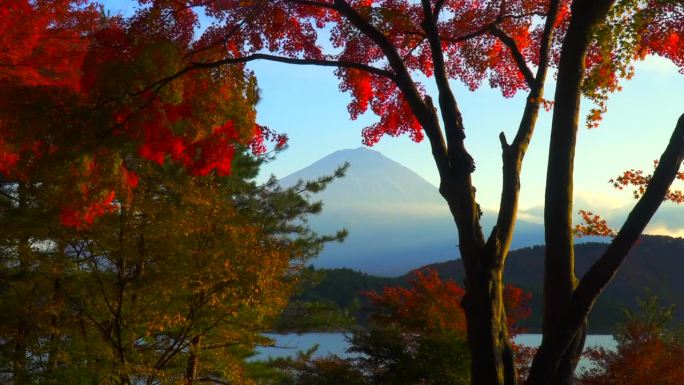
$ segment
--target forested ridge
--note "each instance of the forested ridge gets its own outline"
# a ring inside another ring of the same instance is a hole
[[[589,333],[599,334],[612,333],[616,325],[623,318],[623,308],[634,310],[637,306],[636,298],[647,296],[649,292],[661,299],[662,303],[675,305],[674,315],[677,320],[684,320],[684,282],[679,274],[684,268],[684,238],[644,235],[630,253],[615,280],[609,285],[590,316]],[[379,277],[348,269],[324,269],[318,270],[324,277],[316,286],[307,289],[297,298],[308,301],[331,301],[341,308],[348,308],[356,298],[361,305],[357,314],[362,321],[365,315],[363,310],[364,298],[363,292],[372,291],[380,291],[384,286],[405,285],[410,274],[398,277]],[[533,294],[530,303],[532,313],[529,319],[520,322],[531,332],[540,330],[540,312],[542,289],[539,284],[543,271],[544,246],[534,246],[511,251],[505,272],[505,280]],[[576,269],[580,277],[607,247],[605,243],[586,243],[576,245]],[[452,279],[461,284],[464,278],[463,267],[459,260],[455,260],[424,266],[436,270],[443,279]]]

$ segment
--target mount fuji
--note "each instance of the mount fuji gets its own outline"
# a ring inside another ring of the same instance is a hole
[[[423,265],[459,258],[456,228],[446,203],[440,195],[436,187],[411,170],[376,151],[362,148],[337,151],[280,180],[282,186],[291,186],[299,180],[311,180],[324,175],[329,175],[340,165],[349,162],[350,166],[343,178],[335,180],[323,191],[312,196],[313,200],[320,200],[324,203],[322,213],[309,219],[311,227],[319,233],[332,233],[345,227],[350,233],[344,243],[333,243],[326,245],[323,251],[312,263],[318,268],[346,267],[377,275],[400,275]],[[518,220],[512,248],[516,248],[543,243],[542,225]],[[489,233],[496,218],[495,213],[485,211],[483,215],[483,226],[485,234]]]

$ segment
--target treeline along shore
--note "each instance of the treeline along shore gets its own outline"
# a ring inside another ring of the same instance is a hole
[[[637,304],[636,299],[654,295],[660,299],[661,303],[674,305],[674,318],[678,321],[684,320],[684,282],[678,273],[684,270],[684,238],[644,235],[633,249],[613,282],[607,287],[590,316],[589,334],[610,334],[621,319],[625,309],[636,310]],[[369,304],[364,292],[379,291],[388,286],[406,286],[412,272],[396,277],[381,277],[346,268],[330,269],[316,269],[311,266],[310,271],[313,279],[306,284],[285,311],[275,326],[275,331],[289,332],[322,331],[342,331],[366,323]],[[505,282],[517,286],[533,295],[529,303],[533,314],[526,320],[521,321],[521,326],[532,333],[541,331],[541,314],[544,246],[534,246],[511,251],[505,270]],[[582,275],[608,246],[603,243],[594,242],[575,245],[577,277]],[[435,269],[442,279],[451,279],[462,286],[464,277],[463,267],[460,259],[446,262],[427,265],[419,269]]]

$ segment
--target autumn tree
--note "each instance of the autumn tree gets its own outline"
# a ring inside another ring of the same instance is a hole
[[[259,334],[284,308],[304,262],[330,237],[318,237],[299,223],[306,215],[321,209],[318,204],[309,204],[300,194],[302,186],[286,190],[254,184],[257,162],[241,151],[236,156],[236,170],[231,176],[193,177],[177,167],[158,168],[154,164],[138,168],[138,190],[129,200],[115,202],[117,209],[100,217],[89,228],[80,230],[62,226],[56,216],[46,223],[19,228],[34,241],[27,262],[12,253],[13,232],[3,237],[2,272],[9,286],[0,297],[5,312],[1,319],[3,358],[8,358],[7,367],[13,367],[13,347],[19,336],[13,327],[16,317],[25,313],[27,342],[24,346],[25,380],[12,375],[4,378],[14,383],[35,383],[48,380],[59,383],[71,383],[76,380],[121,383],[191,383],[207,379],[247,381],[242,362],[256,343],[267,343]],[[0,217],[2,228],[11,228],[16,218],[30,219],[26,212],[11,211]],[[257,202],[263,207],[279,207],[271,214],[255,213],[251,205]],[[17,263],[32,263],[24,273],[15,267]],[[33,197],[35,207],[50,204]],[[48,357],[46,361],[34,359],[41,356]]]
[[[30,183],[26,183],[18,169],[31,167],[33,155],[47,150],[28,127],[14,125],[26,114],[17,114],[17,108],[34,108],[32,114],[40,114],[51,94],[54,99],[66,97],[69,91],[78,87],[80,67],[88,45],[83,36],[93,30],[98,21],[97,12],[84,2],[68,1],[3,1],[0,13],[0,82],[3,92],[0,102],[3,112],[0,121],[0,174],[2,215],[13,226],[3,226],[2,255],[3,309],[14,309],[10,314],[3,312],[2,328],[3,342],[2,346],[3,370],[10,374],[16,384],[29,384],[33,365],[28,358],[35,336],[33,332],[38,326],[48,329],[55,319],[54,314],[47,306],[36,306],[35,291],[54,293],[53,286],[38,282],[35,266],[42,264],[46,260],[32,257],[33,241],[28,235],[20,230],[36,224],[38,216],[26,217],[14,214],[20,211],[26,213],[30,210],[39,215],[29,197],[35,194]],[[47,334],[47,341],[53,341],[56,336],[54,332]],[[26,98],[17,101],[17,93],[22,93]],[[36,357],[44,357],[46,350],[41,350]],[[55,114],[48,114],[42,119],[52,119]]]
[[[323,240],[301,230],[285,234],[267,225],[274,217],[266,215],[259,219],[235,206],[233,200],[256,194],[233,190],[236,181],[228,179],[190,178],[185,182],[176,174],[159,186],[158,174],[153,183],[138,190],[134,201],[116,216],[103,218],[92,230],[103,229],[104,233],[93,233],[79,256],[92,265],[102,258],[117,268],[116,273],[108,271],[93,273],[103,274],[105,279],[86,276],[92,287],[89,292],[98,294],[82,298],[75,305],[85,324],[93,326],[94,338],[101,338],[103,325],[115,325],[108,337],[110,352],[101,362],[113,362],[117,368],[126,368],[133,378],[143,378],[148,384],[156,381],[179,382],[182,377],[188,384],[210,378],[227,381],[244,380],[242,360],[255,344],[264,342],[258,333],[266,328],[285,306],[302,265]],[[281,228],[315,208],[291,200],[289,214],[277,213]],[[125,287],[122,322],[116,312],[108,312],[107,300]],[[282,200],[288,192],[272,192],[271,201]],[[115,335],[117,322],[121,322],[123,337]],[[119,362],[119,349],[124,349],[126,362]],[[111,283],[112,287],[100,288],[102,280]],[[107,255],[96,250],[113,250]],[[118,266],[124,266],[126,270],[119,273]],[[265,199],[262,205],[272,204]]]
[[[469,357],[466,339],[465,317],[460,302],[465,291],[454,282],[441,280],[435,270],[416,271],[410,279],[408,287],[385,287],[381,293],[367,293],[372,305],[371,321],[368,330],[361,330],[355,333],[351,340],[352,345],[350,351],[362,354],[358,359],[360,368],[371,377],[370,384],[411,384],[416,383],[439,384],[467,384],[469,380]]]
[[[237,68],[217,70],[210,73],[194,72],[181,77],[177,72],[189,65],[186,57],[193,49],[193,39],[197,16],[191,11],[171,12],[158,5],[145,8],[129,19],[102,15],[93,3],[85,1],[53,1],[25,2],[17,0],[2,24],[10,38],[2,40],[3,71],[0,75],[4,96],[0,104],[0,172],[4,182],[17,183],[30,179],[52,188],[63,197],[59,208],[63,224],[73,227],[87,226],[103,213],[113,199],[112,190],[123,185],[135,188],[135,168],[126,157],[135,156],[159,164],[169,163],[183,165],[192,175],[201,176],[216,172],[220,175],[230,174],[235,145],[250,146],[257,153],[265,151],[263,139],[274,139],[282,147],[287,139],[255,124],[254,105],[257,99],[254,77]],[[216,51],[205,49],[200,55],[206,58],[215,57]],[[19,23],[22,19],[35,20],[35,24]],[[245,104],[229,103],[242,98]]]
[[[261,339],[258,334],[283,307],[304,261],[319,250],[323,242],[343,236],[319,237],[308,228],[304,217],[321,209],[320,203],[309,203],[305,193],[322,189],[331,178],[301,183],[283,190],[272,180],[261,186],[253,181],[267,146],[282,148],[287,138],[255,124],[256,80],[239,68],[197,71],[169,79],[188,64],[184,59],[193,46],[194,12],[170,12],[159,5],[147,7],[129,19],[101,15],[96,8],[83,1],[15,1],[2,8],[1,68],[0,133],[0,274],[1,278],[0,359],[2,381],[22,385],[32,383],[188,383],[242,379],[242,359]],[[204,50],[201,57],[212,58],[212,50]]]
[[[370,109],[380,120],[363,130],[364,144],[372,145],[385,135],[407,134],[417,142],[427,136],[440,178],[440,192],[449,206],[457,227],[460,252],[466,274],[464,303],[471,357],[472,384],[514,384],[516,375],[506,329],[502,274],[516,220],[522,162],[535,127],[539,109],[554,106],[545,205],[546,242],[547,246],[543,324],[544,338],[529,377],[528,384],[569,384],[583,345],[587,315],[600,291],[604,288],[659,205],[682,160],[681,137],[684,123],[680,121],[645,193],[603,257],[580,282],[575,278],[572,229],[573,166],[580,99],[583,94],[597,103],[587,122],[595,127],[606,107],[607,95],[619,88],[619,81],[632,75],[630,63],[649,54],[661,55],[682,66],[682,3],[670,0],[532,1],[435,1],[257,0],[172,3],[169,8],[201,7],[220,22],[211,26],[197,43],[197,52],[217,46],[225,47],[221,59],[210,61],[195,56],[186,71],[241,65],[252,60],[268,60],[296,65],[316,65],[336,68],[341,90],[353,95],[348,108],[353,120]],[[473,90],[486,80],[506,97],[523,91],[527,94],[515,138],[500,137],[502,152],[502,194],[496,225],[490,235],[483,234],[472,176],[476,164],[465,145],[465,129],[450,81],[457,78]],[[550,69],[555,69],[557,84],[553,101],[545,100],[544,84]],[[434,79],[438,92],[433,99],[418,79],[423,75]],[[321,37],[329,37],[332,51],[318,43]]]
[[[659,303],[657,297],[653,296],[644,300],[637,299],[638,307],[637,311],[626,311],[624,320],[616,331],[615,336],[617,343],[616,351],[599,348],[590,349],[587,355],[594,365],[580,376],[580,384],[585,385],[625,385],[649,383],[653,384],[672,385],[684,382],[684,369],[681,364],[684,353],[684,341],[682,341],[682,324],[678,328],[672,326],[673,308],[662,308]]]

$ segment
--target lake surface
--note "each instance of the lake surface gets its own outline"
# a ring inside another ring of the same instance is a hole
[[[288,357],[294,356],[300,351],[304,351],[318,344],[318,350],[315,352],[314,357],[320,357],[333,354],[345,357],[351,356],[346,351],[350,344],[346,339],[346,333],[304,333],[302,334],[291,333],[287,334],[267,334],[267,336],[275,340],[275,346],[271,347],[261,347],[257,349],[258,354],[249,360],[265,360],[269,358]],[[586,348],[593,347],[602,347],[608,350],[615,350],[617,345],[615,340],[612,335],[588,335],[585,344]],[[541,342],[542,334],[520,334],[515,338],[515,342],[522,345],[533,347],[537,347]],[[581,358],[578,368],[579,371],[588,368],[591,364],[586,360]]]

